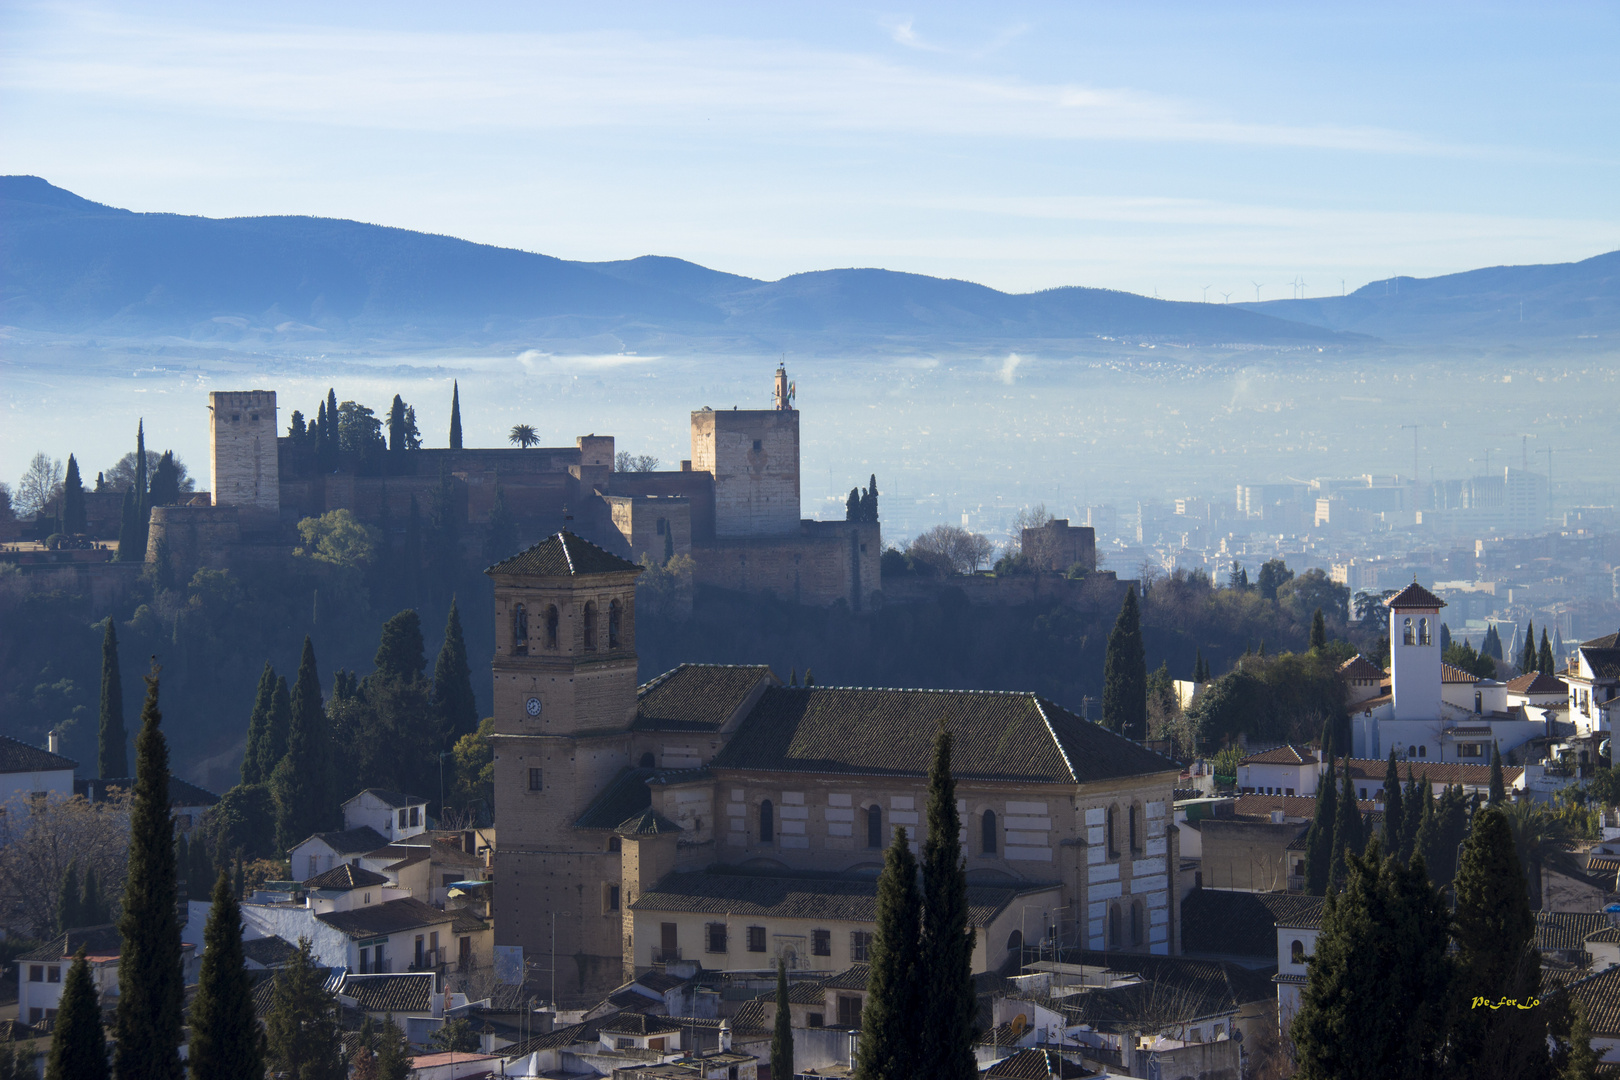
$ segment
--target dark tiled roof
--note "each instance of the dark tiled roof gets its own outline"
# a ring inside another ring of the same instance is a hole
[[[340,993],[354,1000],[357,1008],[369,1013],[387,1013],[402,1014],[431,1012],[436,977],[430,972],[371,975],[350,975],[345,978]]]
[[[1279,892],[1259,893],[1198,889],[1189,894],[1183,904],[1181,921],[1183,950],[1189,953],[1248,956],[1275,960],[1277,953],[1276,926],[1314,926],[1320,921],[1324,898]]]
[[[1584,941],[1609,944],[1620,944],[1620,928],[1612,926],[1606,926],[1603,928],[1586,936]]]
[[[858,922],[874,922],[877,880],[839,876],[801,877],[714,872],[669,874],[630,905],[633,910],[699,912],[742,916]],[[969,922],[983,926],[1025,888],[968,885]]]
[[[1568,984],[1566,991],[1572,999],[1584,1004],[1588,1022],[1595,1036],[1620,1037],[1620,967],[1611,967],[1602,972]]]
[[[600,1031],[612,1034],[641,1035],[656,1035],[680,1030],[686,1022],[681,1019],[667,1016],[654,1016],[643,1013],[625,1011],[600,1022]]]
[[[1588,936],[1609,927],[1609,921],[1606,915],[1598,913],[1556,912],[1535,912],[1535,946],[1538,951],[1577,952],[1583,949],[1584,942]]]
[[[1517,677],[1506,684],[1508,691],[1517,694],[1535,695],[1554,694],[1568,694],[1568,685],[1554,676],[1535,672]]]
[[[732,1032],[740,1030],[769,1030],[775,1014],[771,1003],[762,998],[756,998],[741,1005],[731,1017]]]
[[[555,1029],[550,1032],[501,1048],[500,1053],[509,1059],[524,1056],[539,1050],[555,1049],[572,1045],[594,1043],[598,1041],[599,1030],[595,1022],[583,1022]]]
[[[638,691],[637,714],[632,727],[639,730],[716,732],[749,697],[762,680],[776,681],[769,668],[763,665],[736,666],[729,665],[683,664],[643,684]]]
[[[487,568],[484,573],[494,575],[530,575],[555,577],[627,572],[641,573],[642,567],[609,552],[581,538],[568,530],[562,530],[525,550]]]
[[[122,938],[117,926],[112,923],[98,926],[71,929],[54,937],[39,947],[17,957],[18,962],[54,962],[72,958],[82,946],[89,956],[116,956],[121,954]]]
[[[864,963],[854,965],[850,968],[826,979],[823,984],[827,989],[853,991],[865,991],[868,985],[869,973],[869,965]]]
[[[1273,810],[1282,810],[1287,818],[1310,819],[1315,816],[1316,796],[1298,796],[1251,794],[1244,794],[1237,797],[1233,807],[1233,815],[1241,817],[1269,816]],[[1358,799],[1357,804],[1363,814],[1380,814],[1373,801]]]
[[[285,963],[298,951],[296,946],[279,937],[274,936],[244,940],[242,944],[244,957],[266,967],[272,967]]]
[[[12,773],[72,770],[79,764],[73,760],[27,744],[8,736],[0,735],[0,773]]]
[[[690,980],[671,975],[655,969],[639,976],[630,985],[640,986],[661,995],[677,987],[685,985]]]
[[[369,794],[389,807],[396,809],[409,807],[427,802],[425,798],[389,790],[373,788],[367,788],[345,801],[344,806],[357,799],[362,795]]]
[[[452,933],[458,935],[468,935],[489,930],[491,925],[471,912],[464,909],[454,909],[446,913],[453,914]]]
[[[1381,681],[1387,674],[1360,653],[1341,664],[1338,670],[1342,677],[1351,679]]]
[[[936,726],[942,719],[953,734],[953,770],[958,778],[1074,783],[1176,770],[1174,763],[1030,693],[900,689],[775,687],[767,690],[714,761],[712,767],[755,770],[924,776],[928,772]]]
[[[1293,765],[1318,764],[1318,759],[1309,747],[1297,747],[1291,744],[1286,745],[1249,756],[1240,760],[1239,765]]]
[[[1420,585],[1415,580],[1386,602],[1386,606],[1393,609],[1410,608],[1440,608],[1446,606],[1445,602]]]
[[[651,795],[646,782],[655,775],[656,770],[636,768],[624,770],[608,784],[597,798],[573,824],[578,828],[613,830],[651,805]]]
[[[1028,1047],[992,1065],[982,1074],[987,1080],[1049,1080],[1053,1077],[1069,1080],[1097,1075],[1093,1070],[1069,1061],[1057,1052]]]
[[[388,840],[370,826],[364,826],[354,829],[317,833],[310,838],[322,840],[338,855],[351,855],[364,854],[388,846]]]
[[[218,803],[221,797],[216,794],[171,774],[169,778],[170,807],[181,807],[212,806]],[[119,788],[131,792],[135,783],[135,778],[131,777],[97,779],[91,782],[98,795],[104,796],[106,789]]]
[[[680,826],[648,806],[639,813],[625,820],[614,830],[617,834],[627,837],[639,837],[672,834],[683,831]]]
[[[1597,676],[1605,678],[1620,676],[1620,648],[1612,644],[1600,645],[1595,642],[1585,644],[1580,647],[1580,652]],[[1614,636],[1596,639],[1597,642],[1614,642]]]
[[[1620,632],[1610,634],[1589,640],[1581,643],[1581,648],[1620,648]]]
[[[353,939],[361,939],[385,935],[414,928],[451,922],[454,917],[413,897],[407,897],[348,911],[326,913],[315,916],[318,920]]]
[[[1401,778],[1404,784],[1406,768],[1410,766],[1415,778],[1421,781],[1426,776],[1430,784],[1460,784],[1466,787],[1489,787],[1491,769],[1489,765],[1477,765],[1418,759],[1397,762]],[[1375,781],[1381,791],[1388,764],[1386,759],[1349,759],[1352,778],[1357,781],[1368,781],[1370,795]],[[1510,788],[1523,773],[1523,767],[1503,765],[1504,783]]]
[[[1062,1000],[1061,1010],[1079,1022],[1115,1027],[1157,1029],[1166,1024],[1237,1011],[1244,1004],[1273,997],[1276,992],[1271,982],[1272,970],[1251,971],[1230,963],[1174,957],[1067,950],[1062,954],[1065,961],[1138,974],[1143,982],[1075,995]]]
[[[42,1036],[45,1032],[30,1026],[14,1018],[0,1020],[0,1043],[10,1043],[34,1039]]]
[[[306,880],[302,883],[306,890],[322,889],[331,890],[351,890],[357,888],[374,887],[388,884],[389,879],[383,875],[345,863],[334,867]]]

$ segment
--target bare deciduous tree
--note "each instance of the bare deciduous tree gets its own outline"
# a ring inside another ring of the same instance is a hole
[[[27,470],[19,482],[14,497],[16,511],[24,517],[31,517],[45,509],[47,505],[62,489],[63,465],[59,460],[54,460],[44,453],[40,452],[34,455]]]
[[[1021,554],[1039,570],[1063,569],[1055,566],[1056,553],[1048,533],[1041,531],[1026,536],[1026,530],[1041,530],[1055,518],[1041,502],[1034,506],[1021,509],[1015,515],[1009,531],[1009,543],[1008,554],[1016,555]]]
[[[939,525],[926,531],[911,541],[907,551],[914,559],[929,563],[945,573],[964,574],[969,573],[988,562],[993,552],[993,546],[987,538],[957,526]]]
[[[14,932],[42,938],[54,932],[60,883],[70,862],[76,861],[80,873],[94,868],[102,894],[116,904],[126,875],[130,829],[130,800],[127,792],[113,788],[105,801],[93,804],[82,796],[64,797],[53,795],[23,803],[12,802],[0,816],[0,897],[5,897],[4,926]]]
[[[614,465],[614,470],[618,472],[634,472],[641,473],[658,471],[660,459],[655,456],[644,454],[634,455],[626,451],[620,451],[615,454]]]

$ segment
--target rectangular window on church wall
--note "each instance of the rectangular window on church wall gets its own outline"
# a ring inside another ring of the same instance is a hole
[[[747,947],[749,952],[765,952],[767,947],[766,936],[766,928],[762,926],[750,926],[747,930]]]
[[[528,789],[533,792],[541,791],[543,787],[542,768],[529,768],[529,785]]]

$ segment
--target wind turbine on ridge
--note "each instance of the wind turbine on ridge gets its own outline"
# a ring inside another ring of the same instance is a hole
[[[1256,302],[1260,302],[1260,291],[1264,283],[1252,282],[1256,290]]]

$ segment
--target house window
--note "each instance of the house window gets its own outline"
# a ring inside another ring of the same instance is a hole
[[[31,965],[29,971],[29,982],[42,983],[45,977],[43,965]]]
[[[831,931],[824,929],[817,929],[812,931],[812,950],[814,956],[831,956]]]
[[[608,853],[617,853],[622,852],[622,840],[620,836],[615,835],[608,838],[606,849]]]
[[[882,811],[878,805],[874,804],[867,809],[867,841],[869,849],[880,849],[884,847],[883,840]]]
[[[536,767],[528,769],[529,778],[528,789],[533,792],[537,792],[543,790],[543,769]]]
[[[771,801],[767,799],[762,801],[759,811],[759,836],[761,844],[769,844],[773,842],[774,836],[774,809]]]
[[[824,1027],[824,1014],[820,1012],[811,1012],[807,1014],[807,1026],[811,1028],[819,1028]]]
[[[1285,792],[1286,796],[1291,797],[1295,796],[1295,789],[1291,788],[1287,788]]]
[[[405,809],[398,810],[398,828],[406,828],[409,818],[409,812]]]
[[[423,968],[425,963],[425,936],[420,934],[415,936],[414,941],[414,966],[419,970]]]
[[[548,607],[545,620],[546,634],[546,647],[551,650],[558,649],[559,615],[557,607],[553,605]]]
[[[463,936],[458,939],[458,964],[464,970],[471,964],[472,945],[470,936]]]
[[[1006,945],[1008,952],[1021,951],[1023,942],[1022,933],[1020,929],[1014,929],[1009,934]]]
[[[861,996],[845,995],[840,995],[837,1000],[839,1027],[859,1028],[862,1006],[862,1000]]]
[[[363,905],[369,905],[371,902],[371,893],[366,891],[363,895]],[[447,877],[452,875],[446,875]]]
[[[596,651],[596,630],[597,610],[594,601],[589,601],[584,605],[583,618],[583,647],[585,651]]]
[[[44,1009],[36,1007],[31,1007],[29,1014],[29,1023],[32,1025],[40,1024],[44,1018]]]
[[[997,851],[997,819],[993,810],[986,810],[982,817],[982,853],[986,855],[995,855]]]
[[[409,813],[410,819],[409,823],[411,827],[418,827],[421,822],[421,807],[411,807]]]
[[[706,927],[706,951],[710,953],[727,953],[727,927],[725,923],[708,923]]]
[[[1403,629],[1403,644],[1409,646],[1415,643],[1414,622],[1410,617],[1404,618]]]
[[[1367,790],[1364,786],[1358,789],[1358,799],[1363,800],[1367,800]]]
[[[315,855],[308,856],[308,869],[307,878],[313,878],[320,872],[319,863],[319,856]]]
[[[748,926],[747,931],[747,951],[752,952],[766,952],[766,928],[762,926]]]
[[[614,600],[609,603],[608,620],[608,649],[614,649],[620,647],[620,637],[622,614],[622,605],[618,600]]]
[[[863,963],[868,961],[872,934],[866,931],[851,931],[851,954],[850,958],[852,963]]]
[[[1426,745],[1420,745],[1418,748],[1418,756],[1421,758],[1426,758]]]
[[[762,450],[762,440],[756,439],[753,442],[753,450],[757,452],[758,451]]]
[[[620,910],[620,886],[616,884],[610,884],[606,886],[605,905],[605,911],[610,912],[616,912]]]
[[[652,769],[656,767],[656,760],[654,754],[650,751],[642,753],[639,763],[639,766],[644,769]]]
[[[523,604],[516,604],[513,610],[512,623],[513,643],[512,650],[514,655],[528,655],[528,622],[526,609]]]
[[[1475,758],[1482,757],[1482,744],[1459,744],[1458,751],[1459,757],[1470,757]]]
[[[1474,696],[1474,713],[1477,715],[1482,713],[1482,693],[1476,690]]]
[[[1303,942],[1297,939],[1292,941],[1290,948],[1290,958],[1292,963],[1297,964],[1303,964],[1305,960],[1305,952]]]
[[[370,973],[370,953],[371,951],[369,947],[363,947],[359,949],[359,973],[366,974]]]

